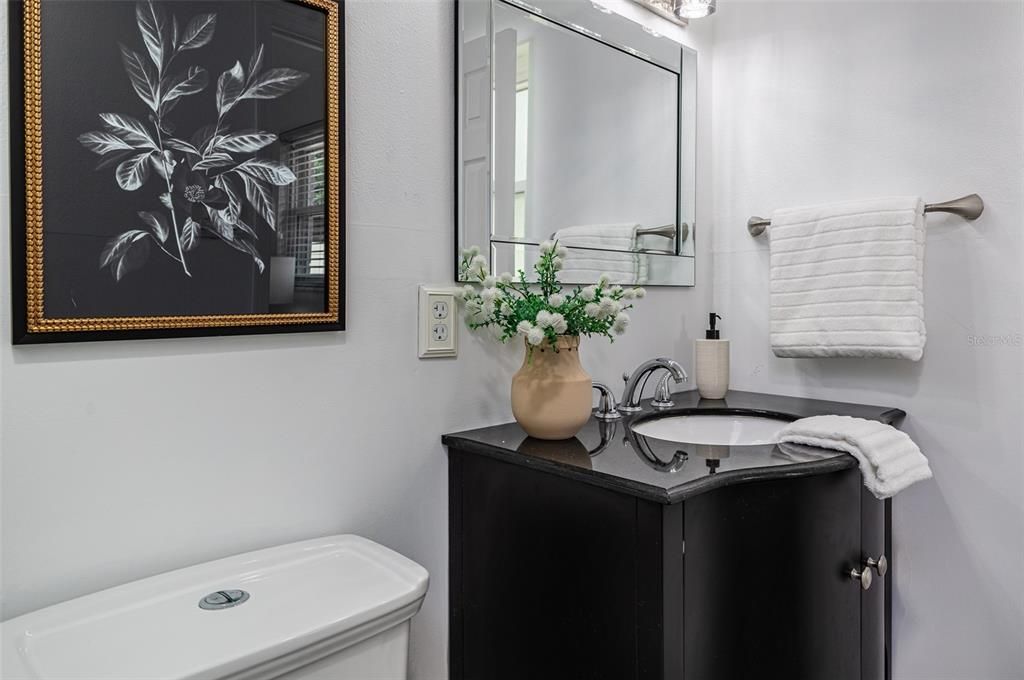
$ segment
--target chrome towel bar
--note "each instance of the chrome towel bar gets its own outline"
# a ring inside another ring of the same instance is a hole
[[[951,213],[962,217],[967,220],[974,220],[981,216],[984,210],[984,204],[982,198],[977,194],[971,194],[960,198],[940,203],[926,204],[924,213],[938,212]],[[752,216],[747,223],[748,230],[751,236],[760,236],[771,223],[770,219],[756,216]]]

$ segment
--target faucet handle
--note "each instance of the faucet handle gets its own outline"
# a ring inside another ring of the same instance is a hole
[[[669,372],[664,374],[657,385],[651,405],[658,409],[664,409],[673,407],[675,405],[671,398],[671,391],[669,385],[669,380],[672,376]]]
[[[614,395],[609,387],[603,383],[598,382],[594,382],[592,387],[600,392],[600,398],[598,406],[594,413],[594,417],[600,420],[608,421],[620,419],[622,417],[616,408]]]

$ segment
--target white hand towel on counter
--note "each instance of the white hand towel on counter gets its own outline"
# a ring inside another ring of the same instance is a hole
[[[563,228],[554,234],[554,240],[571,249],[560,273],[560,279],[565,282],[580,283],[594,283],[601,274],[608,274],[611,283],[623,285],[640,285],[646,283],[648,278],[648,257],[634,251],[638,249],[638,234],[639,224],[633,223],[580,225]]]
[[[921,359],[926,339],[923,298],[924,202],[918,197],[896,197],[781,210],[774,212],[769,230],[771,285],[771,341],[774,354],[780,357],[861,357]]]
[[[845,416],[826,415],[806,418],[793,422],[779,432],[780,442],[843,451],[852,455],[859,461],[865,485],[878,499],[888,498],[916,482],[931,478],[932,474],[927,460],[918,447],[905,433],[881,422]]]

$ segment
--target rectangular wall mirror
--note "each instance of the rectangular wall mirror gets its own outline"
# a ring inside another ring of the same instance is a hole
[[[570,251],[560,278],[565,283],[592,284],[602,272],[619,284],[686,286],[694,285],[696,90],[696,52],[587,0],[535,0],[529,4],[502,0],[461,0],[457,12],[457,123],[456,128],[457,248],[478,245],[490,255],[492,271],[532,270],[541,241],[556,239]]]

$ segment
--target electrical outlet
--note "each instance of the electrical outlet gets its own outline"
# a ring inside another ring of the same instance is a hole
[[[419,286],[419,311],[418,354],[419,358],[452,357],[457,356],[457,310],[454,288]]]

